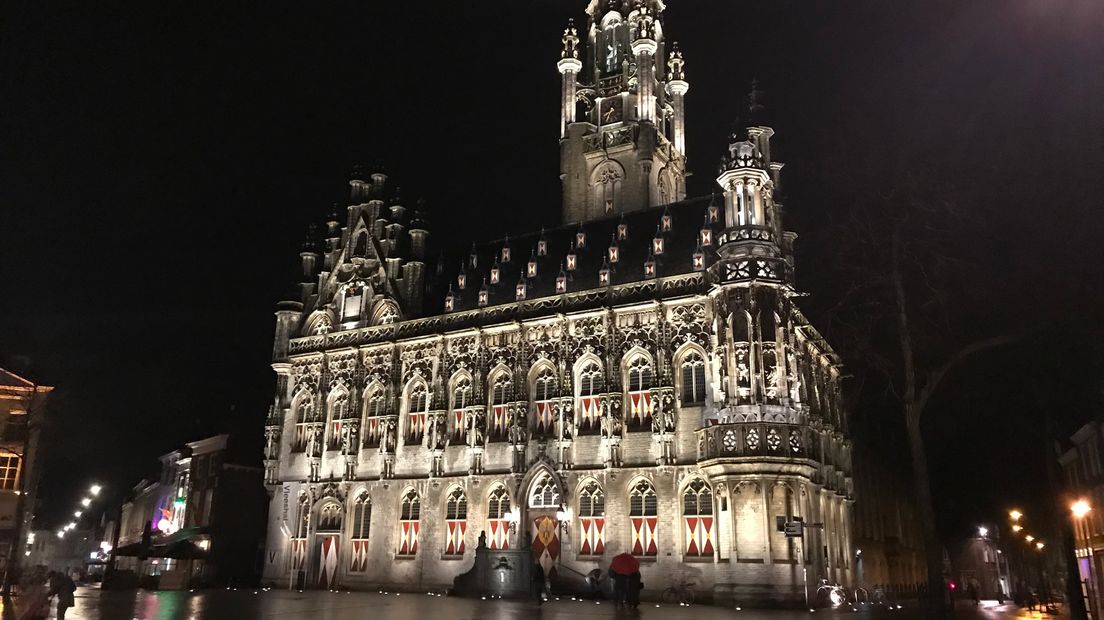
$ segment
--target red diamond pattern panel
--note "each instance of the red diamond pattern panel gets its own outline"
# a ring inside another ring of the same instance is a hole
[[[685,517],[685,534],[687,545],[686,556],[712,556],[714,552],[712,535],[713,517]]]
[[[633,555],[642,557],[657,556],[656,534],[655,536],[657,517],[631,517],[633,531],[632,550]]]
[[[601,555],[604,551],[604,525],[605,519],[601,517],[595,518],[581,518],[581,536],[580,555]]]
[[[367,571],[368,561],[368,539],[356,539],[351,541],[350,572],[363,572]]]
[[[420,523],[416,521],[404,520],[400,522],[400,542],[398,555],[411,556],[417,554],[418,535]]]
[[[491,519],[488,521],[489,533],[487,544],[490,549],[509,549],[509,545],[508,532],[509,528],[508,523],[505,519]]]

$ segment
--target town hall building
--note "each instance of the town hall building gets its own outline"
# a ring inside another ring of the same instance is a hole
[[[522,549],[565,589],[621,552],[638,557],[647,595],[692,580],[700,598],[754,604],[800,604],[821,579],[846,585],[852,581],[850,448],[840,391],[840,361],[795,304],[793,234],[783,228],[779,186],[782,165],[771,157],[772,128],[755,123],[733,134],[718,175],[715,196],[686,197],[685,61],[664,30],[662,0],[590,0],[585,28],[569,23],[561,39],[560,153],[563,200],[561,227],[479,244],[444,261],[427,259],[428,228],[419,212],[397,196],[383,171],[355,170],[347,206],[302,248],[299,298],[278,304],[272,366],[278,379],[265,430],[265,476],[271,495],[264,580],[282,587],[441,590],[472,567],[478,546],[503,553]]]

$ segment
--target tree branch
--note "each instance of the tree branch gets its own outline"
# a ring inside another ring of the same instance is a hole
[[[1003,335],[977,341],[960,349],[939,367],[928,373],[927,378],[917,397],[916,404],[913,410],[917,423],[921,419],[927,404],[941,382],[952,369],[970,357],[978,353],[1014,342],[1019,339],[1019,335]]]

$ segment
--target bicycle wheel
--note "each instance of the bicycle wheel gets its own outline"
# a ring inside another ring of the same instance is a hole
[[[673,587],[668,587],[662,592],[661,599],[664,603],[671,604],[680,602],[680,595],[677,589]]]

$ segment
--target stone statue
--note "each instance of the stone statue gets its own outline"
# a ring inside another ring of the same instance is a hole
[[[389,453],[394,453],[396,445],[397,422],[393,419],[388,419],[381,440],[381,446],[382,452]]]
[[[485,413],[481,411],[474,411],[469,413],[469,426],[468,435],[472,446],[483,446],[485,441],[484,428]]]
[[[439,414],[431,416],[430,420],[429,437],[429,445],[435,449],[444,449],[447,434],[445,417]]]

